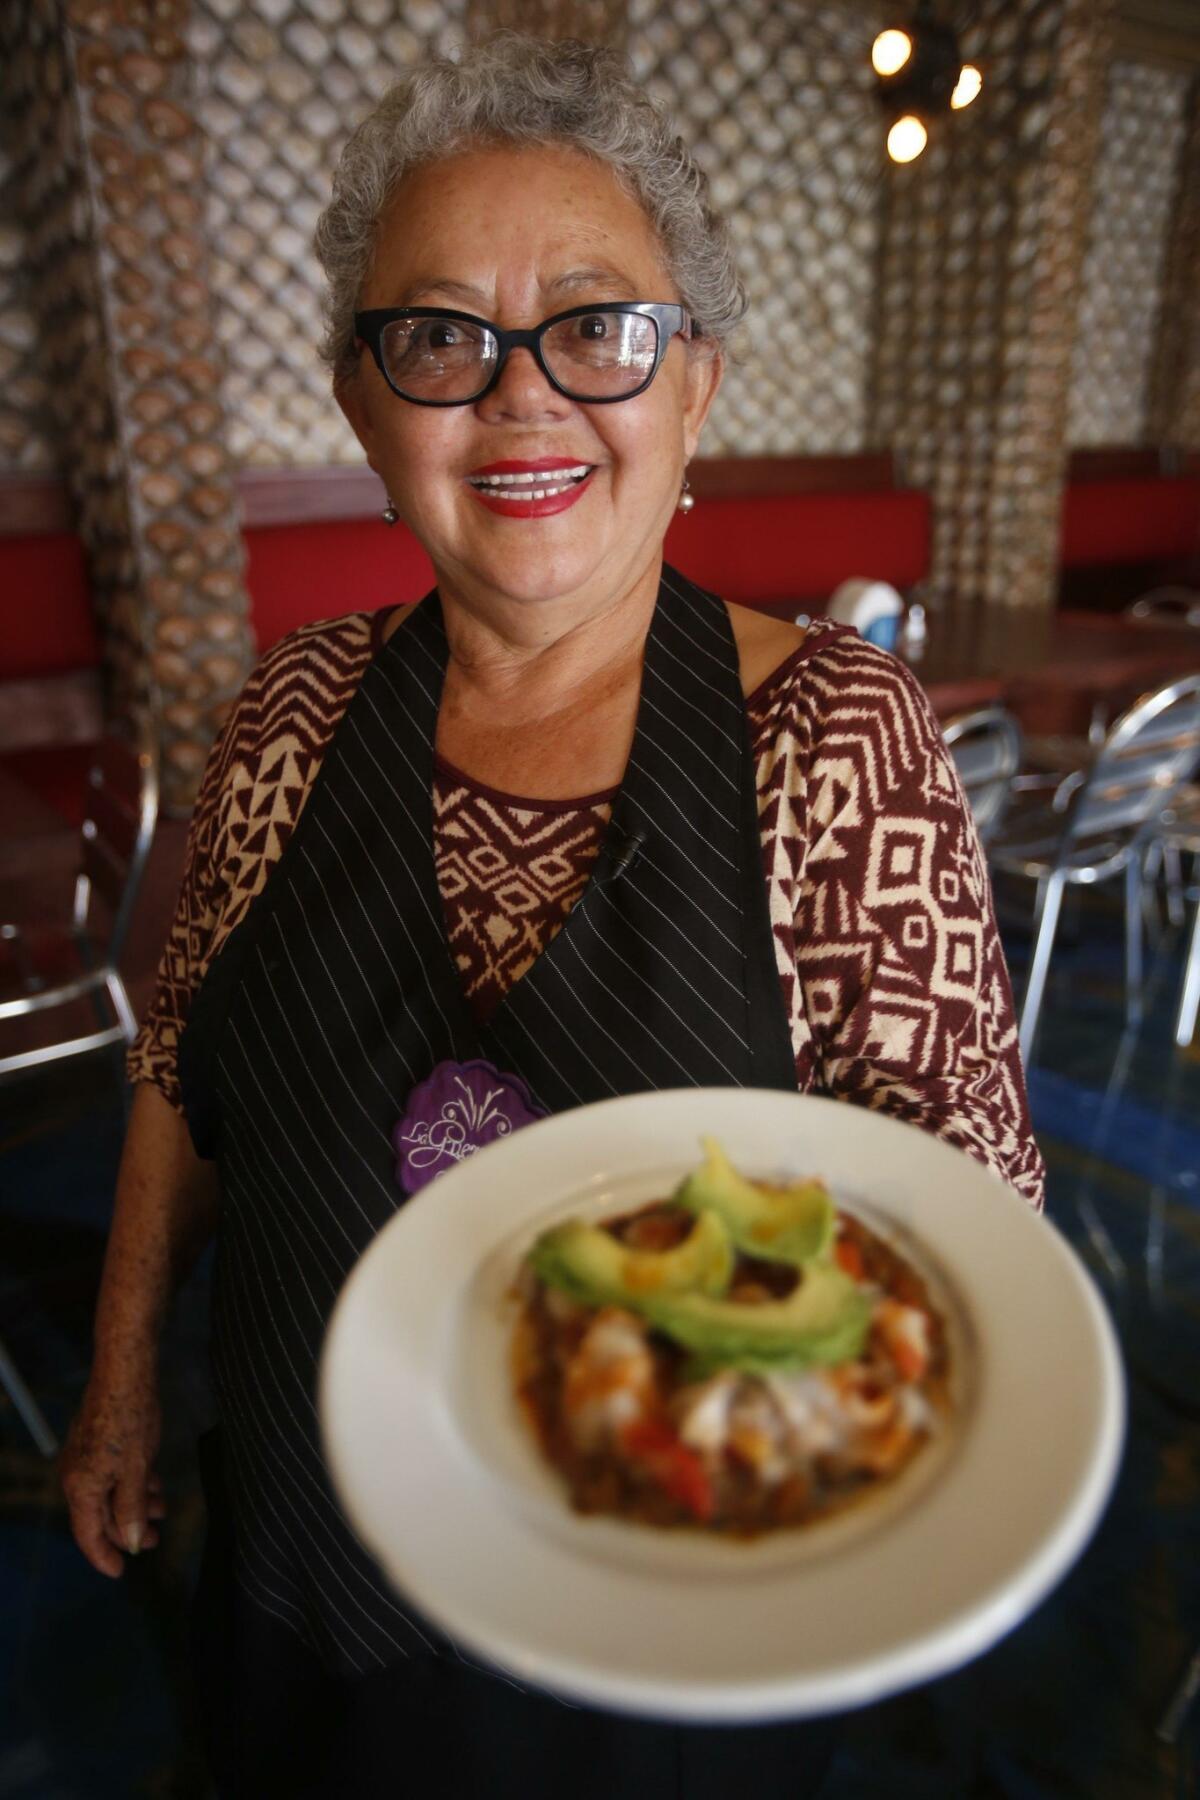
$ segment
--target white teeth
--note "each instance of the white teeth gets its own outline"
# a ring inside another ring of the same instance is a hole
[[[545,482],[545,476],[535,472],[510,473],[475,476],[469,478],[470,484],[479,489],[510,488],[533,489],[527,495],[523,493],[522,497],[539,498],[563,491],[573,483],[581,480],[591,472],[591,465],[579,465],[561,470],[559,486],[532,488],[532,484],[540,480]]]

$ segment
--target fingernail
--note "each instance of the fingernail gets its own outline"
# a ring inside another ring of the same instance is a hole
[[[137,1523],[132,1523],[126,1528],[125,1539],[129,1552],[135,1555],[139,1553],[143,1538],[143,1527]]]

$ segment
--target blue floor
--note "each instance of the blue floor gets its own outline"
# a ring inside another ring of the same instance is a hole
[[[1200,1048],[1174,1050],[1170,1024],[1179,976],[1179,942],[1164,938],[1150,967],[1147,1017],[1136,1031],[1123,1031],[1118,920],[1102,904],[1066,930],[1029,1088],[1034,1119],[1049,1168],[1049,1210],[1096,1274],[1119,1325],[1131,1384],[1128,1446],[1115,1494],[1093,1543],[1050,1599],[998,1647],[955,1675],[844,1719],[841,1747],[821,1800],[1076,1796],[1081,1800],[1189,1800],[1200,1794],[1200,1700],[1173,1744],[1155,1730],[1200,1635]],[[171,1510],[161,1546],[112,1584],[89,1570],[72,1545],[51,1469],[37,1456],[12,1409],[0,1399],[0,1800],[202,1800],[209,1792],[186,1676],[186,1608],[203,1527],[193,1443],[211,1417],[205,1360],[206,1268],[202,1266],[179,1300],[164,1343],[164,1475]],[[63,1431],[86,1378],[92,1309],[124,1120],[118,1067],[103,1058],[0,1088],[0,1331],[56,1429]],[[1009,946],[1016,974],[1026,947],[1015,933]]]

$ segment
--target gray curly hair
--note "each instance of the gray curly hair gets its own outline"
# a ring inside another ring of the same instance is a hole
[[[370,270],[380,215],[397,185],[409,171],[482,142],[569,146],[606,164],[632,198],[641,204],[661,243],[668,272],[701,333],[721,345],[745,312],[745,298],[727,225],[711,204],[707,179],[661,109],[638,88],[618,53],[573,41],[551,42],[506,32],[466,51],[460,60],[430,59],[394,84],[348,140],[335,171],[332,200],[318,222],[314,243],[327,280],[322,356],[339,384],[357,367],[353,314]]]

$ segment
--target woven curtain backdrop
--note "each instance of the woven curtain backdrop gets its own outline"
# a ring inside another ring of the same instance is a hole
[[[876,439],[900,452],[908,479],[934,496],[934,543],[927,597],[937,609],[967,618],[975,605],[1049,607],[1054,595],[1058,525],[1066,452],[1064,428],[1083,245],[1092,193],[1092,154],[1099,123],[1105,50],[1106,0],[980,0],[962,40],[963,54],[985,70],[984,96],[967,112],[940,125],[919,161],[890,173],[875,345],[872,422]]]
[[[736,7],[691,0],[664,7],[651,0],[631,0],[629,50],[635,71],[653,96],[670,109],[711,181],[716,202],[731,222],[750,307],[704,439],[706,453],[726,455],[852,453],[867,447],[866,409],[884,158],[868,53],[878,22],[872,6],[778,4],[778,0],[742,0]]]
[[[230,447],[239,463],[268,466],[360,462],[362,453],[332,400],[326,372],[315,354],[321,331],[319,270],[311,247],[314,227],[328,196],[335,159],[349,132],[401,70],[433,51],[452,52],[463,43],[463,6],[452,0],[407,0],[402,9],[389,0],[194,0],[189,31],[197,114],[207,138],[208,231],[212,248],[218,335],[225,348]]]
[[[1182,170],[1188,81],[1186,72],[1118,62],[1109,70],[1077,319],[1068,422],[1068,443],[1073,447],[1142,443],[1147,437],[1148,388],[1161,305],[1169,226]]]
[[[389,0],[195,0],[190,34],[198,113],[208,137],[209,220],[234,454],[242,463],[268,465],[359,461],[359,449],[331,401],[317,358],[319,276],[310,242],[341,142],[398,71],[432,51],[450,51],[496,22],[579,34],[623,45],[649,91],[672,109],[734,225],[752,308],[705,442],[709,453],[851,452],[862,448],[882,159],[867,53],[873,33],[872,9],[748,0],[731,9],[708,0],[633,0],[627,12],[598,0],[556,8],[509,0],[490,6],[459,0],[418,0],[399,9]]]
[[[0,138],[0,472],[47,473],[58,468],[59,454],[51,417],[49,381],[39,352],[37,314],[28,273],[29,250],[27,238],[16,210],[13,165]]]
[[[1185,101],[1184,140],[1163,275],[1163,303],[1148,393],[1146,433],[1152,442],[1200,451],[1200,269],[1200,71],[1192,74]]]
[[[191,0],[188,34],[195,112],[207,136],[205,183],[218,333],[225,350],[229,449],[236,463],[273,467],[359,461],[359,451],[331,401],[314,349],[320,332],[319,281],[310,241],[340,143],[395,74],[432,50],[452,51],[498,22],[559,36],[569,32],[623,46],[648,89],[672,108],[734,224],[751,306],[704,448],[726,454],[852,452],[889,443],[887,404],[870,405],[878,259],[883,218],[883,160],[866,56],[882,7],[796,0],[500,0]],[[1122,63],[1111,70],[1070,397],[1070,440],[1082,444],[1140,437],[1172,191],[1181,163],[1183,77]],[[9,191],[10,164],[0,155],[0,471],[50,471],[60,454],[48,420],[45,367],[23,270],[28,250]],[[968,333],[973,306],[987,315],[1001,300],[993,266],[1011,217],[1011,200],[983,197],[972,220],[966,199],[947,211],[935,200],[922,210],[923,255],[959,288],[974,283],[951,319],[951,335]],[[982,107],[1029,130],[1038,62],[1011,54],[1033,13],[1052,32],[1058,8],[984,0],[972,41],[993,57]],[[910,312],[923,339],[909,348],[919,394],[938,378],[949,354],[940,325]],[[941,191],[937,146],[911,172],[914,181]]]

